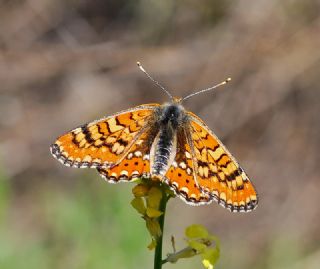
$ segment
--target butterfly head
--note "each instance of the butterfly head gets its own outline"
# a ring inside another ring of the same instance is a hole
[[[183,98],[179,97],[172,97],[172,101],[174,104],[178,104],[178,105],[182,103]]]
[[[185,119],[186,115],[184,109],[184,107],[179,103],[174,102],[170,103],[165,103],[162,107],[161,115],[160,118],[160,122],[162,125],[166,125],[170,123],[174,128],[177,128]]]

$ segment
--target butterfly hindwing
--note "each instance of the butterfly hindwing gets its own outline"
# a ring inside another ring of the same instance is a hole
[[[124,157],[130,150],[138,136],[140,136],[143,130],[151,120],[155,107],[159,106],[158,104],[142,105],[126,111],[121,112],[109,117],[86,124],[71,131],[59,137],[50,149],[54,157],[67,166],[78,167],[107,168],[111,167]]]
[[[177,152],[175,160],[169,169],[167,173],[165,178],[166,182],[170,187],[176,194],[178,196],[188,204],[197,205],[206,204],[210,202],[211,198],[209,195],[201,191],[195,179],[194,174],[194,169],[191,151],[190,146],[187,141],[187,138],[185,134],[185,130],[180,130],[178,133]]]
[[[252,211],[257,205],[258,200],[256,192],[248,177],[243,170],[222,143],[210,129],[196,116],[192,113],[188,112],[190,120],[190,130],[194,151],[195,158],[197,162],[197,180],[202,191],[208,194],[221,205],[232,211]]]

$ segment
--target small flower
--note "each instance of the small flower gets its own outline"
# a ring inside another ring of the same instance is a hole
[[[217,248],[208,248],[201,254],[202,258],[202,262],[205,268],[209,269],[213,269],[215,264],[216,264],[218,260],[220,255],[220,251],[219,248],[215,247]]]
[[[146,198],[148,208],[158,209],[160,204],[160,202],[162,198],[162,191],[158,188],[160,187],[151,187],[151,188],[148,192],[147,200]]]
[[[197,253],[200,253],[204,251],[207,247],[208,246],[204,243],[194,240],[190,240],[188,243],[189,246],[193,249],[197,251]]]
[[[205,227],[201,225],[196,224],[190,226],[186,228],[185,233],[187,237],[186,241],[187,241],[188,246],[180,251],[172,254],[168,254],[166,261],[169,262],[174,263],[182,258],[188,258],[192,257],[196,255],[201,255],[202,259],[202,263],[205,268],[209,269],[213,269],[219,258],[220,250],[220,244],[218,239],[214,236],[209,234],[209,233]],[[213,247],[211,246],[215,243]]]
[[[136,197],[144,197],[148,194],[150,187],[145,184],[141,184],[141,183],[137,185],[132,189],[133,196],[134,195]]]
[[[185,233],[185,235],[189,238],[207,238],[209,234],[205,227],[201,225],[195,224],[194,225],[190,225],[190,226],[186,228]]]
[[[194,256],[198,253],[195,250],[190,247],[187,247],[177,252],[173,253],[167,255],[166,262],[175,263],[180,259],[185,258],[189,258]]]
[[[162,232],[158,220],[154,218],[145,217],[146,223],[147,228],[153,238],[156,239],[161,236]]]
[[[151,218],[157,218],[163,214],[164,213],[156,209],[149,207],[146,209],[146,215]]]
[[[164,213],[159,209],[166,210],[162,203],[166,203],[170,197],[174,197],[174,193],[168,188],[159,182],[150,180],[139,180],[139,182],[132,190],[134,198],[131,202],[131,204],[136,211],[141,214],[146,223],[146,226],[151,236],[152,240],[148,247],[149,250],[157,249],[157,242],[161,242],[162,238],[162,229],[159,221]],[[205,269],[213,269],[219,258],[220,252],[220,244],[218,239],[214,236],[210,234],[204,226],[195,224],[186,228],[185,232],[186,238],[187,246],[181,250],[176,252],[175,247],[175,241],[173,237],[171,239],[173,247],[174,253],[168,254],[166,259],[161,262],[164,263],[169,262],[174,263],[183,258],[189,258],[198,255],[202,257],[202,263]]]
[[[161,200],[163,197],[163,189],[159,182],[147,181],[142,181],[132,189],[132,193],[134,194],[135,198],[131,202],[131,204],[142,217],[146,222],[146,226],[152,238],[152,242],[149,244],[148,248],[151,250],[155,248],[158,239],[162,233],[161,228],[159,222],[159,217],[164,213],[159,210]]]
[[[155,240],[153,238],[151,242],[148,246],[148,249],[151,250],[155,249],[156,245],[157,245]]]
[[[131,204],[138,212],[139,213],[143,215],[145,214],[146,210],[145,203],[144,205],[144,200],[140,197],[135,197],[131,202]]]

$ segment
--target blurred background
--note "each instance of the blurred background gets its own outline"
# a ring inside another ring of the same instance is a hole
[[[144,103],[167,101],[167,97],[135,67],[137,59],[157,79],[169,88],[174,95],[183,96],[222,81],[227,77],[232,77],[232,82],[219,90],[195,97],[185,103],[185,107],[200,116],[223,141],[245,169],[258,190],[261,203],[254,212],[246,214],[233,214],[214,203],[208,206],[192,207],[177,199],[170,200],[166,222],[164,253],[171,252],[170,236],[175,235],[178,249],[184,247],[183,232],[185,227],[194,223],[203,224],[222,241],[221,257],[217,268],[241,268],[273,269],[320,268],[320,177],[319,168],[320,127],[319,123],[320,107],[320,2],[316,0],[264,0],[258,1],[200,0],[196,1],[146,0],[1,0],[0,5],[0,268],[84,268],[152,268],[154,254],[146,248],[150,241],[144,222],[129,204],[132,198],[131,184],[106,184],[93,169],[74,169],[63,167],[49,154],[49,145],[60,135],[86,122]],[[200,259],[192,258],[164,268],[201,268]]]

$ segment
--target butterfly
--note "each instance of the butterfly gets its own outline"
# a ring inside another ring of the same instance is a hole
[[[170,96],[171,102],[163,104],[144,104],[83,125],[59,137],[50,148],[52,155],[64,165],[79,168],[96,168],[98,172],[107,182],[114,183],[132,181],[139,178],[146,178],[159,181],[169,186],[177,196],[187,203],[193,205],[210,204],[213,200],[233,212],[245,212],[253,210],[257,206],[258,198],[255,189],[245,172],[219,139],[198,116],[188,111],[183,106],[181,102],[197,94],[210,90],[227,83],[229,79],[213,87],[191,94],[184,98],[175,98],[160,84],[151,77],[138,62],[139,68],[164,91]]]

